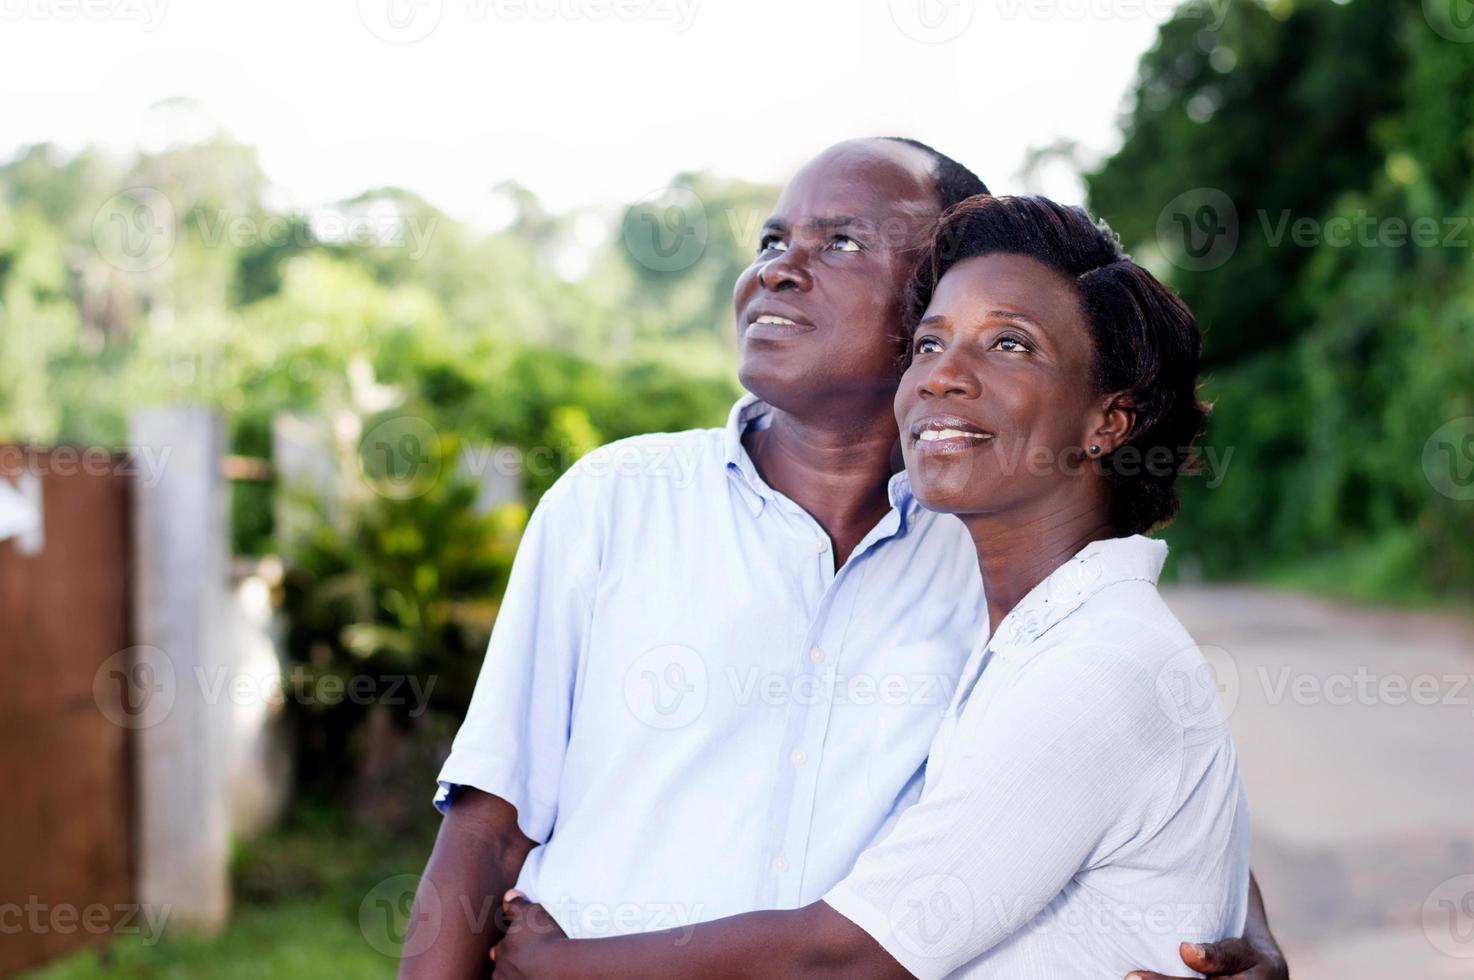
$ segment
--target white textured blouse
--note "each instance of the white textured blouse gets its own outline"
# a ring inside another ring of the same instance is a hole
[[[974,648],[931,748],[921,797],[823,898],[868,933],[914,975],[1019,978],[1121,977],[1136,967],[1183,975],[1177,944],[1241,935],[1246,915],[1248,879],[1248,815],[1233,746],[1210,667],[1158,594],[1156,584],[1167,550],[1163,542],[1137,536],[1094,542],[1040,583]]]

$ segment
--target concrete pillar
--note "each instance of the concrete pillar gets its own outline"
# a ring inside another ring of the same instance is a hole
[[[221,421],[206,408],[191,406],[146,410],[133,417],[131,439],[136,453],[152,455],[151,479],[137,481],[134,490],[135,671],[149,686],[150,700],[134,726],[139,830],[138,890],[141,902],[169,909],[169,923],[207,930],[221,928],[229,914],[229,791],[226,761],[232,709],[228,687],[219,682],[232,674],[234,653],[226,613],[228,598],[228,485],[220,470],[226,442]]]

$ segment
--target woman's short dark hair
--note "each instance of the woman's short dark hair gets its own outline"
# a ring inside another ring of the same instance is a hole
[[[1179,297],[1123,253],[1117,238],[1103,222],[1095,222],[1083,208],[1061,205],[1041,197],[975,197],[959,203],[943,216],[911,283],[909,329],[920,319],[941,277],[958,261],[997,252],[1033,257],[1073,281],[1079,292],[1093,344],[1093,378],[1100,393],[1127,392],[1135,405],[1136,421],[1125,443],[1098,463],[1112,485],[1112,524],[1121,535],[1141,533],[1173,519],[1179,507],[1174,481],[1196,461],[1192,447],[1208,408],[1196,398],[1202,334],[1196,319]]]

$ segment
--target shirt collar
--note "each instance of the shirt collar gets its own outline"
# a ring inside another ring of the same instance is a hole
[[[1140,535],[1093,541],[1048,576],[1032,590],[1010,611],[988,642],[995,650],[1021,649],[1029,646],[1106,587],[1122,582],[1138,580],[1156,585],[1168,551],[1167,543]]]
[[[893,509],[900,515],[901,529],[906,529],[921,506],[912,493],[908,475],[903,469],[891,477],[887,485],[888,496]]]
[[[729,473],[733,474],[752,513],[756,516],[775,494],[758,473],[742,442],[744,434],[750,430],[759,430],[770,426],[772,418],[772,407],[750,392],[738,400],[729,413],[724,433],[725,463]],[[893,475],[887,485],[888,498],[893,508],[900,516],[900,530],[906,529],[919,506],[912,493],[906,472],[902,471]]]
[[[753,515],[757,515],[774,492],[762,479],[742,443],[743,435],[750,429],[762,429],[771,424],[771,407],[753,394],[747,394],[738,400],[731,409],[724,432],[725,465],[739,487]]]

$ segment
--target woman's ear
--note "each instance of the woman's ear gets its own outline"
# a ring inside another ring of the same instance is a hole
[[[1088,436],[1087,447],[1098,446],[1098,451],[1091,451],[1090,455],[1097,457],[1107,456],[1124,444],[1130,438],[1136,422],[1136,408],[1130,392],[1121,391],[1104,396],[1100,403],[1096,429]]]

